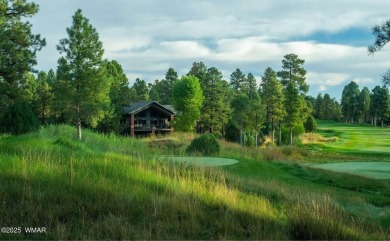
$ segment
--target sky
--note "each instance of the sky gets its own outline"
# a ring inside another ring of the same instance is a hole
[[[320,93],[327,93],[339,100],[344,86],[354,80],[362,88],[366,85],[370,90],[377,85],[382,85],[381,76],[390,66],[390,44],[373,55],[368,55],[367,46],[372,44],[375,39],[370,28],[389,19],[390,0],[329,0],[325,1],[303,0],[279,0],[267,1],[245,0],[138,0],[68,0],[64,1],[42,0],[33,0],[39,5],[40,11],[29,20],[33,25],[33,34],[39,34],[46,39],[47,45],[37,55],[38,64],[35,69],[42,71],[56,70],[60,55],[56,48],[60,40],[67,37],[66,29],[72,25],[72,17],[77,9],[81,9],[84,15],[98,32],[105,51],[104,58],[117,61],[122,67],[132,86],[136,78],[144,79],[148,83],[163,78],[170,67],[174,68],[180,76],[188,73],[193,63],[202,61],[207,67],[217,67],[222,73],[225,80],[230,81],[230,75],[237,67],[246,74],[252,73],[260,84],[265,68],[270,67],[277,71],[281,70],[282,60],[285,55],[293,53],[305,60],[303,67],[307,70],[306,81],[310,86],[308,94],[315,97]]]

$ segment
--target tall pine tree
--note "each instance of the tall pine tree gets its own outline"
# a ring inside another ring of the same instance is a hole
[[[103,47],[96,30],[83,15],[81,10],[77,10],[73,18],[72,26],[67,28],[68,38],[62,39],[57,47],[59,51],[63,56],[59,59],[57,75],[63,86],[62,91],[66,109],[72,122],[76,124],[77,128],[78,138],[81,139],[81,126],[84,124],[95,127],[104,116],[109,106],[109,92],[111,83],[106,77],[105,68],[102,67]]]
[[[262,77],[262,82],[260,86],[261,87],[260,91],[263,102],[265,106],[266,116],[266,120],[268,124],[271,128],[272,136],[272,143],[275,143],[275,128],[280,126],[285,115],[283,87],[277,78],[276,73],[272,68],[268,67],[265,71]]]
[[[278,72],[278,75],[284,88],[286,117],[284,121],[289,129],[290,135],[290,145],[294,144],[293,143],[293,134],[292,130],[295,125],[302,124],[307,119],[307,114],[303,115],[307,107],[306,103],[304,99],[305,95],[308,91],[309,87],[305,82],[306,78],[306,70],[302,67],[305,61],[301,59],[295,54],[289,54],[284,56],[284,58],[282,61],[282,71]]]

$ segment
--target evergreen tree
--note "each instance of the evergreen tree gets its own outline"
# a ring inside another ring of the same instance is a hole
[[[161,101],[160,94],[162,95],[162,91],[160,89],[160,84],[161,82],[157,79],[153,82],[155,83],[150,83],[148,84],[149,92],[149,96],[150,100],[156,101],[162,104],[166,104]]]
[[[326,93],[323,98],[323,119],[328,120],[332,119],[331,118],[332,112],[331,114],[332,108],[332,103],[330,95]]]
[[[353,123],[357,121],[358,113],[358,104],[360,92],[359,90],[359,86],[353,81],[352,80],[349,84],[344,87],[342,94],[342,101],[341,99],[342,110],[345,122],[349,122]]]
[[[77,10],[73,18],[73,22],[71,27],[67,28],[68,38],[62,39],[57,47],[59,51],[63,56],[59,59],[57,75],[61,82],[63,94],[64,102],[66,102],[65,108],[70,108],[65,110],[69,115],[72,122],[76,123],[77,128],[78,138],[81,139],[81,125],[86,124],[95,127],[102,118],[104,118],[109,106],[109,93],[111,84],[106,77],[106,70],[102,65],[103,47],[96,30],[83,15],[81,10]]]
[[[147,101],[150,99],[149,94],[149,90],[147,85],[145,81],[138,78],[137,78],[131,88],[130,94],[131,96],[131,101],[134,102]]]
[[[122,117],[123,113],[123,107],[130,104],[131,100],[129,85],[128,79],[124,73],[121,65],[115,60],[111,61],[106,60],[104,63],[104,67],[106,70],[107,78],[111,84],[110,89],[109,95],[110,99],[110,111],[105,114],[105,118],[100,122],[97,129],[104,132],[109,132],[120,133],[120,121]]]
[[[280,126],[285,114],[284,102],[283,87],[277,79],[276,72],[272,68],[268,67],[265,71],[262,77],[262,82],[260,85],[261,89],[260,90],[262,100],[265,106],[266,120],[271,127],[272,135],[272,143],[275,143],[275,128]]]
[[[6,107],[15,104],[15,102],[22,99],[24,94],[22,88],[25,84],[27,76],[26,75],[33,71],[33,67],[36,63],[36,54],[46,43],[44,39],[41,39],[40,35],[36,35],[31,32],[32,25],[25,20],[35,15],[38,11],[38,6],[34,3],[27,3],[26,0],[11,1],[0,1],[0,88],[0,115],[4,113]]]
[[[52,104],[53,96],[52,87],[49,83],[49,76],[43,71],[41,71],[38,75],[37,81],[38,85],[37,90],[37,97],[35,103],[36,109],[37,107],[38,116],[40,119],[41,124],[45,124],[47,121],[48,116],[51,114],[50,112],[52,108]]]
[[[323,97],[321,93],[319,93],[316,98],[314,109],[314,117],[318,118],[319,119],[324,119],[324,112],[323,101]]]
[[[370,111],[373,117],[373,123],[375,126],[379,123],[383,126],[384,126],[384,122],[389,116],[389,91],[385,86],[381,87],[380,86],[376,86],[372,91],[371,98],[371,106]]]
[[[223,127],[227,122],[230,116],[231,111],[230,106],[231,96],[229,85],[223,78],[222,74],[217,68],[213,67],[208,69],[202,62],[198,63],[194,63],[189,73],[190,74],[195,76],[199,79],[201,87],[203,92],[204,98],[204,102],[199,123],[201,128],[201,132],[208,131],[212,133],[215,131],[219,132],[219,131],[223,132]]]
[[[233,89],[236,93],[240,93],[240,92],[244,91],[245,87],[245,84],[244,84],[246,77],[238,67],[231,75],[230,78],[230,84]]]
[[[372,28],[372,32],[373,34],[376,38],[374,44],[369,46],[368,49],[369,53],[372,54],[382,49],[390,40],[390,20],[385,21],[382,25],[376,25]],[[390,85],[390,69],[385,72],[385,73],[382,78],[383,84],[386,85]]]
[[[370,92],[368,88],[366,87],[364,87],[361,91],[359,95],[358,106],[359,114],[360,118],[363,123],[367,123],[368,121],[370,105]]]
[[[310,115],[304,124],[305,131],[311,133],[315,131],[317,129],[317,125],[315,119],[312,115]]]
[[[307,92],[309,88],[305,81],[306,70],[303,68],[304,60],[298,58],[298,56],[294,54],[287,54],[282,61],[282,71],[278,72],[278,75],[284,88],[285,104],[286,116],[284,122],[289,129],[290,133],[290,145],[294,144],[293,143],[293,135],[292,131],[294,126],[302,123],[306,120],[307,116],[307,106],[304,97]]]

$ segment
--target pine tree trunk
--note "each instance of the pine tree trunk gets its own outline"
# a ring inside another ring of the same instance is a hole
[[[290,144],[292,147],[293,143],[293,138],[292,127],[290,127]]]
[[[281,138],[282,140],[282,134],[281,125],[279,125],[279,139],[278,143],[279,141],[279,146],[282,145]]]
[[[79,120],[77,124],[77,135],[79,140],[83,139],[82,138],[81,127],[81,120]]]
[[[258,133],[256,133],[255,140],[255,146],[257,149],[258,145]]]
[[[275,130],[273,126],[272,133],[272,145],[274,145],[275,135]]]
[[[241,125],[240,132],[240,144],[243,145],[243,137],[242,139],[243,133],[242,127]]]

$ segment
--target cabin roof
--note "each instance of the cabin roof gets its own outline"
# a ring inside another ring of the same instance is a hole
[[[176,112],[173,106],[169,105],[162,105],[158,103],[155,101],[143,101],[141,102],[135,102],[133,103],[129,106],[125,106],[124,109],[124,114],[135,114],[140,112],[153,106],[156,107],[162,111],[175,116]]]

